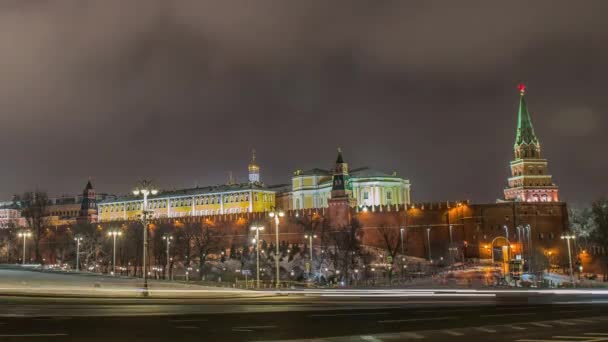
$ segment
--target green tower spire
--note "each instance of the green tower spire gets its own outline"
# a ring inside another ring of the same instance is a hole
[[[527,106],[525,98],[525,87],[524,83],[519,85],[520,95],[520,99],[518,115],[518,123],[515,142],[515,147],[519,146],[523,144],[539,144],[539,141],[535,134],[530,115]]]

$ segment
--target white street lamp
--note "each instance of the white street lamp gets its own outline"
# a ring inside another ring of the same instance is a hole
[[[312,272],[313,266],[313,238],[317,238],[317,235],[315,234],[307,234],[306,236],[305,234],[305,238],[309,239],[309,245],[310,259],[310,263],[309,276],[311,279],[312,281],[313,270]]]
[[[275,212],[274,211],[269,213],[270,218],[274,218],[276,230],[275,232],[276,242],[276,252],[275,256],[276,272],[276,288],[279,288],[280,280],[280,276],[279,255],[279,217],[283,217],[285,212],[281,211]]]
[[[31,237],[32,235],[33,234],[29,231],[18,232],[18,236],[23,238],[23,257],[22,264],[25,264],[26,258],[26,239]]]
[[[170,271],[170,244],[172,239],[173,241],[173,236],[170,234],[164,234],[162,238],[166,241],[166,256],[167,260],[166,267],[166,278],[170,279],[169,273]]]
[[[148,296],[148,286],[147,279],[148,271],[147,273],[146,263],[148,243],[148,232],[147,215],[149,214],[147,210],[147,201],[148,195],[155,195],[159,192],[152,187],[151,181],[143,180],[140,184],[140,186],[133,190],[133,195],[137,196],[142,195],[143,197],[142,215],[143,235],[143,266],[142,270],[143,276],[143,283],[142,296]]]
[[[107,234],[108,236],[113,238],[113,268],[112,275],[116,276],[114,275],[116,275],[115,269],[116,271],[116,240],[117,236],[121,236],[122,234],[122,232],[117,230],[112,230],[114,231],[109,231]]]
[[[567,243],[569,261],[570,279],[571,277],[572,286],[575,287],[575,284],[573,272],[573,268],[571,254],[571,249],[570,240],[575,239],[575,235],[563,235],[562,234],[561,239],[565,239]]]
[[[404,248],[404,239],[405,227],[401,227],[400,230],[401,254],[404,255],[405,255]]]
[[[80,243],[83,239],[83,237],[81,236],[77,236],[73,239],[75,240],[77,245],[76,258],[76,270],[78,273],[79,269],[79,257],[80,251],[79,253]]]
[[[250,228],[253,232],[255,230],[256,237],[252,240],[255,245],[256,251],[256,276],[257,288],[261,287],[260,286],[260,280],[259,253],[259,232],[265,228],[262,226],[253,226]]]

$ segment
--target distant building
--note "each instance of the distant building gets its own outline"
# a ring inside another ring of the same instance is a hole
[[[347,165],[342,158],[341,150],[338,156],[337,164],[343,167],[340,172],[344,172],[344,181],[348,183],[340,186],[347,186],[346,190],[353,199],[351,205],[360,207],[382,205],[398,205],[410,203],[410,181],[398,176],[395,172],[388,173],[367,167],[362,167],[349,170]],[[304,171],[297,169],[292,177],[292,186],[289,194],[281,194],[282,199],[288,197],[287,201],[291,201],[285,209],[304,209],[328,207],[328,202],[331,197],[332,187],[336,186],[331,181],[341,181],[335,178],[336,169],[334,172],[317,168]]]
[[[255,159],[255,152],[253,152],[251,161],[248,166],[249,175],[247,183],[236,183],[230,180],[227,184],[169,191],[162,191],[157,195],[148,197],[148,210],[152,212],[153,217],[159,218],[164,217],[203,216],[211,215],[256,212],[266,212],[275,208],[275,190],[261,182],[260,173],[260,168]],[[98,204],[98,217],[100,222],[109,221],[135,219],[141,215],[143,203],[143,198],[129,195],[120,198],[105,200]]]
[[[49,198],[46,208],[46,214],[44,218],[45,224],[52,226],[71,225],[84,222],[97,222],[97,215],[96,202],[116,197],[105,193],[97,194],[90,181],[88,181],[82,195],[70,196],[62,196],[53,198]],[[28,223],[26,218],[22,216],[22,210],[26,204],[17,201],[12,201],[0,202],[0,228],[17,227],[27,227]]]
[[[9,228],[15,228],[26,227],[27,223],[25,218],[21,216],[21,212],[19,208],[12,202],[2,202],[0,205],[0,229]]]
[[[547,169],[547,159],[541,158],[541,145],[534,131],[530,114],[529,114],[525,98],[525,87],[522,83],[520,86],[520,99],[518,115],[518,122],[514,150],[515,159],[510,162],[511,176],[508,180],[508,185],[504,192],[505,199],[509,201],[538,202],[555,202],[559,201],[558,192],[558,186],[552,182],[552,178]]]

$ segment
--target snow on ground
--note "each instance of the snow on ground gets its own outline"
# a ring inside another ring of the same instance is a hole
[[[130,297],[141,293],[142,279],[127,277],[117,277],[86,273],[75,273],[53,272],[28,269],[21,269],[14,267],[1,267],[0,272],[0,295],[68,295],[81,296],[79,295],[110,297],[116,296],[121,297],[126,296]],[[149,292],[151,296],[181,297],[219,295],[231,296],[238,295],[260,295],[251,291],[228,288],[208,287],[192,284],[187,284],[176,282],[149,280]]]

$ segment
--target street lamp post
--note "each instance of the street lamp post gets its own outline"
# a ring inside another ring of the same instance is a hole
[[[170,269],[170,244],[173,237],[171,234],[164,234],[162,238],[166,241],[166,259],[167,257],[166,266],[166,278],[170,279],[169,275]]]
[[[428,253],[428,255],[429,261],[432,261],[431,247],[430,238],[430,232],[431,228],[430,227],[426,229],[427,235]]]
[[[73,239],[75,240],[77,245],[76,258],[76,270],[78,273],[79,269],[79,257],[80,251],[79,253],[80,241],[84,240],[82,236],[77,236]]]
[[[280,284],[280,276],[279,255],[279,217],[283,217],[285,212],[281,211],[275,212],[274,211],[269,213],[270,218],[274,218],[276,230],[275,232],[276,244],[276,252],[275,256],[276,272],[276,288],[279,288]]]
[[[256,285],[258,289],[260,286],[260,277],[259,256],[259,232],[260,230],[264,230],[264,226],[253,226],[250,228],[253,232],[255,229],[256,235],[254,239],[255,246],[256,250]]]
[[[575,239],[575,235],[563,235],[562,234],[561,239],[565,239],[567,243],[569,262],[569,266],[570,276],[573,288],[574,286],[575,288],[575,283],[574,279],[571,252],[571,248],[570,241],[571,239]]]
[[[148,291],[147,274],[146,263],[148,243],[148,237],[147,214],[148,216],[147,207],[147,201],[148,195],[156,195],[159,191],[153,188],[150,181],[145,180],[141,182],[140,186],[133,190],[133,195],[137,196],[142,195],[143,197],[142,214],[143,236],[143,259],[142,263],[143,283],[142,296],[148,296]]]
[[[305,238],[309,239],[309,246],[310,256],[310,260],[309,277],[312,278],[313,271],[312,273],[313,265],[313,238],[317,238],[317,235],[313,234],[308,234],[304,236],[306,237]]]
[[[22,264],[25,264],[26,258],[26,239],[32,236],[32,233],[28,231],[24,231],[19,233],[18,234],[19,237],[23,237],[23,257]]]
[[[116,240],[117,236],[121,236],[122,234],[122,232],[117,230],[112,230],[114,231],[109,231],[107,235],[113,238],[113,262],[112,275],[115,276],[116,276],[116,271],[115,273],[116,267]]]
[[[404,237],[405,229],[406,228],[402,227],[400,229],[400,234],[401,250],[401,254],[404,255],[405,255],[404,246]]]

